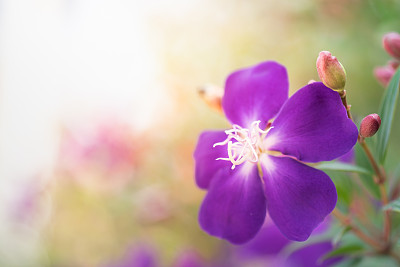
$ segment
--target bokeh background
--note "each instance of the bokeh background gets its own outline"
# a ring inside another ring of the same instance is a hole
[[[197,222],[197,213],[205,192],[195,187],[192,154],[199,133],[205,129],[228,128],[224,116],[214,111],[198,96],[197,88],[207,83],[223,87],[225,78],[231,71],[266,60],[276,60],[288,68],[291,94],[306,84],[310,79],[319,80],[314,63],[321,50],[330,50],[346,68],[348,79],[346,87],[354,116],[359,119],[368,114],[377,112],[380,98],[384,89],[374,78],[372,73],[374,66],[385,65],[389,57],[380,45],[383,34],[390,31],[400,31],[400,2],[396,0],[315,0],[281,1],[201,0],[140,1],[116,0],[0,0],[0,266],[110,266],[137,248],[148,248],[164,266],[171,265],[184,251],[192,251],[204,259],[212,258],[225,242],[202,233]],[[396,153],[400,148],[400,143],[394,138],[400,134],[397,113],[388,159],[388,165],[395,165]]]

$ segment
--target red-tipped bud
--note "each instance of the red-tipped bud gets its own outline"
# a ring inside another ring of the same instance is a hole
[[[199,94],[204,101],[212,108],[215,110],[223,112],[222,111],[222,103],[223,89],[217,86],[209,84],[203,86],[198,89]]]
[[[393,65],[385,65],[387,66],[376,67],[374,70],[374,75],[377,80],[385,87],[388,85],[392,77],[395,73],[395,69],[391,66]]]
[[[383,40],[383,46],[387,53],[393,57],[399,59],[400,61],[400,34],[396,32],[392,32],[384,35]]]
[[[378,114],[370,114],[363,119],[360,125],[360,135],[365,138],[368,137],[372,137],[378,130],[381,124],[381,120]]]
[[[326,51],[321,51],[317,59],[316,65],[319,77],[324,84],[328,87],[334,90],[338,90],[339,91],[344,89],[346,81],[346,74],[345,70],[342,65],[337,59],[336,57],[332,56],[330,52]]]
[[[399,61],[395,60],[391,59],[393,60],[389,60],[387,64],[393,68],[393,69],[397,69],[399,67],[400,63]]]

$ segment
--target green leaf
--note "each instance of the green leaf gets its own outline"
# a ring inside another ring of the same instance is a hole
[[[349,245],[345,245],[333,250],[330,252],[324,255],[320,260],[323,262],[324,260],[338,256],[348,255],[357,254],[364,251],[365,247],[359,244],[347,244]]]
[[[387,150],[390,133],[391,131],[394,114],[399,93],[400,69],[400,67],[392,78],[388,87],[384,95],[380,106],[378,115],[381,117],[381,125],[379,130],[377,134],[376,143],[377,156],[377,160],[383,165],[385,158]]]
[[[400,165],[398,165],[393,172],[392,176],[394,181],[396,181],[400,179]]]
[[[394,200],[381,208],[384,210],[389,210],[395,212],[400,212],[400,198],[399,198],[395,200]]]
[[[370,174],[372,173],[368,170],[362,167],[356,165],[340,162],[335,161],[331,162],[324,162],[320,164],[316,165],[316,168],[322,170],[342,171],[345,172],[355,172],[365,174]]]
[[[359,259],[361,260],[350,262],[349,263],[351,264],[345,265],[334,265],[337,267],[375,267],[379,266],[390,267],[397,267],[399,266],[393,259],[388,256],[384,255],[386,256],[371,256],[360,258]]]
[[[340,231],[336,234],[332,240],[332,244],[335,248],[337,246],[342,239],[343,236],[350,230],[351,230],[351,227],[349,226],[343,226],[345,227],[341,227]]]
[[[340,261],[340,262],[334,265],[336,267],[351,267],[360,266],[358,265],[362,260],[362,258],[360,257],[355,257],[357,258],[352,258]]]
[[[346,172],[332,171],[328,170],[324,170],[325,173],[331,178],[335,185],[337,191],[338,197],[338,202],[337,204],[342,207],[347,207],[344,209],[347,209],[351,202],[354,196],[355,192],[355,190],[358,190],[358,186],[354,183],[354,180],[352,176],[351,178],[347,175],[350,173]]]

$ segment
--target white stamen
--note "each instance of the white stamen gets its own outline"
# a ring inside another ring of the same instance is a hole
[[[250,129],[243,128],[238,125],[233,125],[233,128],[224,132],[228,135],[227,136],[226,140],[214,144],[213,147],[227,145],[228,158],[218,158],[215,160],[221,160],[230,161],[232,164],[232,170],[235,169],[236,165],[240,165],[246,161],[249,161],[254,163],[258,162],[259,158],[259,153],[262,152],[262,141],[266,135],[272,127],[265,130],[260,129],[259,125],[262,121],[255,121],[251,124]],[[236,142],[231,141],[235,140]]]

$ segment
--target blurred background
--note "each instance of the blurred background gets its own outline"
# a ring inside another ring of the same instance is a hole
[[[310,79],[319,80],[314,63],[321,50],[330,50],[345,67],[348,75],[347,92],[354,116],[359,119],[377,111],[384,88],[374,78],[372,73],[374,66],[385,65],[389,57],[380,45],[383,34],[390,31],[400,31],[400,2],[395,0],[317,0],[281,1],[201,0],[139,1],[117,0],[0,0],[0,266],[116,266],[140,250],[140,255],[154,254],[150,258],[168,267],[188,251],[203,259],[215,258],[216,251],[225,251],[227,244],[202,232],[197,224],[197,213],[205,192],[195,187],[192,155],[199,133],[205,129],[223,129],[229,127],[224,117],[211,109],[198,95],[197,88],[207,83],[222,87],[228,74],[234,70],[266,60],[276,60],[288,68],[291,93],[306,85]],[[394,152],[400,148],[400,143],[392,138],[388,163],[394,165]],[[400,134],[400,125],[396,123],[392,137]]]

